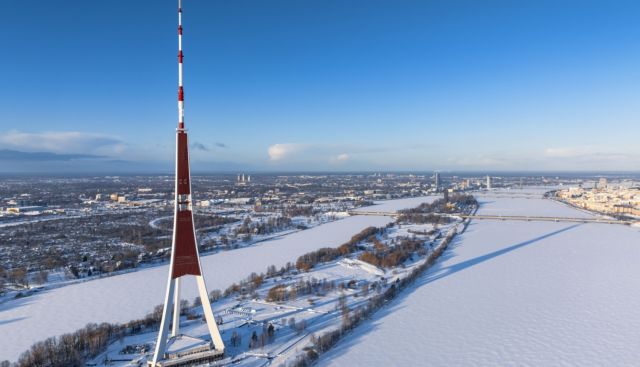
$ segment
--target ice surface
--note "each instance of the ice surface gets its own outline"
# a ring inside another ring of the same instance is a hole
[[[123,322],[142,317],[163,301],[168,274],[168,266],[159,266],[125,274],[66,286],[37,293],[32,296],[7,302],[0,305],[0,360],[8,359],[14,361],[35,342],[54,336],[74,331],[92,322]],[[209,291],[213,289],[224,289],[233,283],[243,279],[253,272],[264,272],[269,265],[281,266],[303,254],[321,247],[335,247],[347,241],[356,233],[368,226],[384,226],[392,220],[388,217],[366,216],[354,216],[257,244],[249,247],[202,257],[203,270]],[[197,295],[194,278],[187,277],[182,281],[182,298],[192,301]],[[385,203],[401,208],[413,205],[413,200],[401,199],[401,204],[394,204],[393,200]]]
[[[409,289],[321,358],[320,366],[631,366],[640,362],[640,267],[640,228],[619,225],[558,223],[552,222],[473,221],[466,232],[458,238],[437,264]],[[483,204],[480,214],[526,214],[579,216],[583,213],[551,201],[540,199],[515,199],[488,195],[480,197]]]
[[[478,214],[485,215],[524,216],[538,216],[582,218],[587,218],[595,216],[583,210],[577,210],[566,204],[549,199],[542,199],[540,195],[532,195],[527,191],[514,191],[510,192],[501,192],[499,191],[475,194],[476,198],[484,202],[484,204],[478,212]]]

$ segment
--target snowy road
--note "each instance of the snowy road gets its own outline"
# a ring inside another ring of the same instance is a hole
[[[492,366],[636,366],[640,358],[640,274],[640,229],[624,226],[535,222],[474,221],[443,256],[441,261],[387,308],[359,328],[320,360],[319,366]],[[578,216],[587,214],[549,200],[505,197],[486,195],[479,198],[483,204],[479,214],[521,215],[525,214]]]
[[[91,322],[123,322],[142,317],[163,301],[168,269],[166,265],[120,275],[67,286],[42,292],[26,298],[6,302],[0,306],[0,361],[7,359],[13,361],[35,342],[49,337],[76,330]],[[392,219],[388,217],[372,217],[358,216],[332,222],[245,248],[202,257],[203,270],[209,290],[224,289],[233,283],[245,278],[252,272],[264,272],[269,265],[273,264],[279,267],[303,254],[321,247],[335,247],[349,240],[351,236],[368,226],[384,226]],[[390,211],[419,205],[432,197],[394,200],[385,203]],[[191,300],[197,295],[193,279],[185,278],[183,292],[184,298]]]

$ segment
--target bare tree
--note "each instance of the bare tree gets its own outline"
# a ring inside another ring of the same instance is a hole
[[[41,285],[46,283],[48,280],[49,272],[46,270],[41,270],[35,274],[34,280],[36,283]]]
[[[295,326],[296,332],[299,334],[306,330],[307,325],[307,321],[303,319],[304,320],[300,320]]]
[[[202,305],[201,299],[198,295],[194,300],[193,303],[193,307],[198,307]]]
[[[239,334],[235,331],[234,330],[230,339],[230,343],[232,347],[237,347],[241,346],[241,335]]]
[[[19,267],[14,269],[10,271],[9,277],[14,283],[19,284],[25,287],[27,289],[29,285],[27,277],[27,272],[26,268],[22,267]]]
[[[269,323],[269,325],[267,328],[267,332],[268,342],[273,342],[273,341],[275,338],[275,327],[272,325],[274,324]]]
[[[179,307],[180,311],[180,315],[186,315],[186,312],[189,307],[189,301],[187,300],[181,300],[180,303]]]
[[[255,330],[254,330],[251,336],[249,344],[249,348],[252,349],[256,348],[258,345],[258,336]]]
[[[219,300],[222,296],[222,292],[216,288],[209,293],[209,301],[211,302],[215,302]]]

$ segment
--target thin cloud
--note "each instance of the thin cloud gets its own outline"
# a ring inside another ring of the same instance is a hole
[[[40,152],[45,151],[60,154],[120,154],[124,149],[124,142],[117,138],[109,135],[97,133],[88,133],[75,131],[28,133],[15,130],[11,130],[0,134],[0,147],[7,149],[12,149],[21,151]]]
[[[544,156],[551,158],[569,158],[582,157],[588,155],[592,155],[596,153],[596,149],[593,147],[580,146],[582,147],[552,147],[544,149]]]
[[[219,142],[216,142],[212,144],[204,144],[199,142],[193,141],[195,142],[191,143],[191,147],[193,150],[197,150],[207,152],[211,151],[214,148],[219,148],[226,149],[229,147],[223,143]]]
[[[578,146],[574,147],[558,147],[548,148],[544,150],[544,156],[548,158],[559,159],[587,160],[591,160],[595,162],[600,161],[613,161],[636,160],[638,159],[638,155],[630,154],[619,152],[611,151],[607,149],[591,146]]]
[[[397,155],[410,152],[417,152],[426,149],[427,145],[421,144],[408,145],[399,147],[385,146],[381,146],[377,145],[371,146],[352,144],[318,144],[296,143],[279,143],[268,146],[267,153],[269,162],[280,165],[287,165],[292,167],[313,165],[317,167],[331,167],[326,165],[344,165],[348,162],[349,166],[357,165],[360,167],[365,167],[370,166],[375,167],[379,167],[381,157],[389,158],[391,154]],[[353,160],[354,156],[358,157],[357,161]]]
[[[454,167],[475,168],[485,168],[508,167],[511,162],[508,160],[500,157],[483,155],[474,155],[472,156],[467,156],[451,158],[449,160],[450,165]]]
[[[60,161],[67,161],[85,159],[96,159],[105,158],[104,156],[85,154],[60,154],[48,152],[25,152],[13,150],[3,149],[0,152],[0,161],[23,162],[37,162]]]
[[[193,142],[191,145],[192,149],[196,150],[207,151],[207,152],[211,150],[203,144],[198,142]]]

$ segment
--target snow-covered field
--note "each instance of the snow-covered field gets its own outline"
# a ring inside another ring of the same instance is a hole
[[[545,222],[473,221],[464,234],[459,237],[436,265],[397,299],[321,358],[319,366],[565,366],[637,366],[640,359],[640,274],[640,228],[602,224],[578,224]],[[580,216],[585,214],[552,201],[540,199],[515,199],[504,196],[487,194],[478,197],[483,205],[478,214],[524,214]]]
[[[9,301],[0,305],[0,360],[14,360],[35,342],[49,337],[76,330],[91,322],[123,322],[142,317],[163,301],[168,269],[166,265],[125,274],[86,282],[40,292],[25,298]],[[233,283],[245,278],[252,272],[263,272],[271,263],[279,267],[303,254],[321,247],[335,247],[349,240],[351,236],[368,226],[383,226],[393,220],[389,217],[355,216],[325,224],[249,247],[202,257],[202,265],[209,290],[216,289],[223,290]],[[425,199],[415,198],[386,201],[386,205],[400,209],[417,205]],[[185,299],[192,300],[197,296],[194,279],[184,278],[182,292]]]

